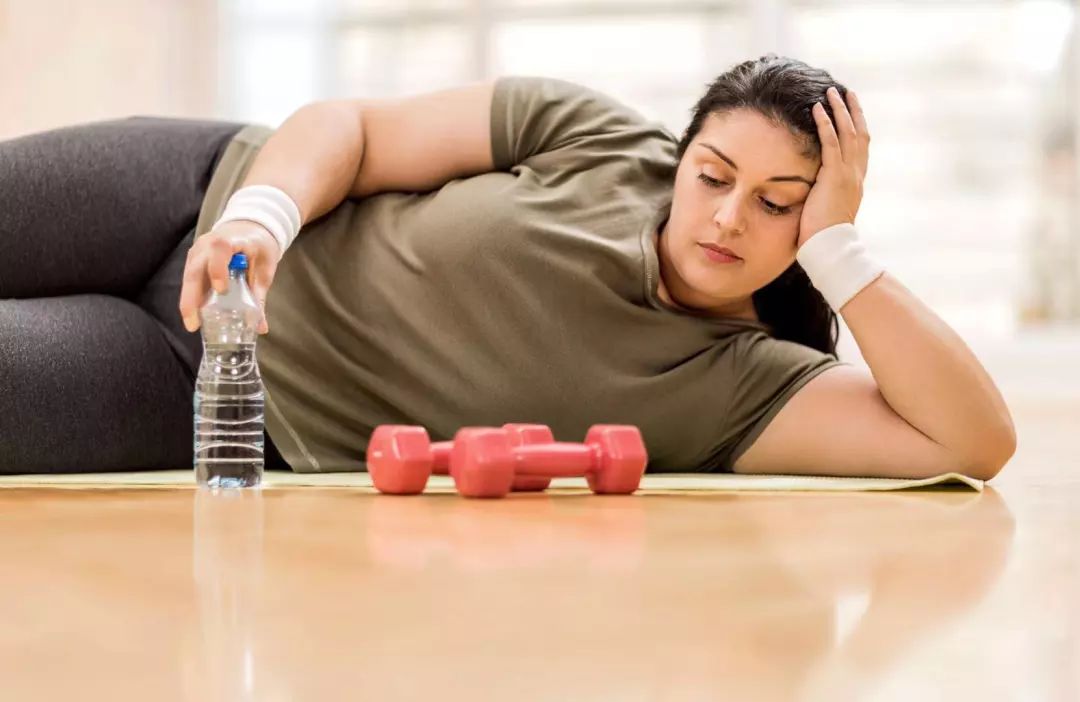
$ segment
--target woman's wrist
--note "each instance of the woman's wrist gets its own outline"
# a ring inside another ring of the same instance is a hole
[[[861,241],[853,224],[841,223],[826,228],[814,234],[797,250],[796,259],[833,310],[839,312],[842,307],[863,289],[877,279],[885,270],[883,264],[872,256]]]
[[[237,190],[229,199],[222,215],[214,225],[216,227],[226,222],[238,220],[252,221],[266,228],[279,244],[279,259],[297,236],[302,225],[299,208],[289,195],[276,187],[267,185],[250,185]]]

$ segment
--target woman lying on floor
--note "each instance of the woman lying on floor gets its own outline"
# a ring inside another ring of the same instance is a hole
[[[248,254],[250,281],[265,311],[257,355],[266,388],[267,465],[302,471],[362,470],[367,438],[379,423],[422,424],[439,441],[463,426],[526,422],[549,424],[561,440],[580,440],[593,422],[639,425],[650,451],[650,471],[717,471],[913,477],[956,471],[987,480],[998,472],[1015,451],[1012,417],[990,377],[956,333],[866,252],[854,226],[868,160],[869,132],[857,98],[822,70],[772,55],[738,64],[707,87],[682,138],[598,91],[552,78],[513,77],[400,99],[327,101],[304,106],[275,130],[250,125],[136,118],[58,130],[0,143],[6,185],[0,192],[0,299],[0,337],[0,472],[95,471],[190,467],[192,384],[202,351],[197,312],[212,285],[223,290],[232,253]],[[871,371],[837,360],[838,312],[843,315]]]

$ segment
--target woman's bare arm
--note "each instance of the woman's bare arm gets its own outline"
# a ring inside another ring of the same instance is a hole
[[[388,191],[420,192],[437,189],[450,180],[492,170],[490,115],[493,85],[487,82],[405,97],[379,100],[338,100],[313,103],[298,110],[283,123],[262,148],[243,183],[274,185],[289,194],[300,208],[303,223],[310,221],[333,209],[347,197],[361,197]]]
[[[493,81],[400,98],[376,100],[338,100],[313,103],[299,109],[285,121],[260,150],[242,185],[271,185],[287,193],[296,203],[305,224],[332,210],[348,197],[362,197],[388,191],[418,192],[437,189],[451,180],[493,170],[490,123]],[[202,306],[209,285],[222,292],[227,285],[229,260],[236,251],[248,254],[253,294],[262,306],[275,275],[279,252],[278,244],[268,230],[251,221],[230,221],[199,237],[188,253],[179,305],[186,328],[194,332],[199,326],[198,309]],[[258,331],[270,331],[264,319]]]
[[[818,474],[918,478],[954,471],[987,480],[997,474],[1016,450],[1016,436],[1010,413],[992,380],[956,332],[888,272],[845,304],[841,311],[871,371],[844,365],[823,372],[796,393],[734,465],[736,472]]]

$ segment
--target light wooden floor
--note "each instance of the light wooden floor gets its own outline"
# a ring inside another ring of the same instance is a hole
[[[1078,480],[1054,478],[1028,463],[1029,480],[1008,480],[980,495],[972,492],[815,495],[768,494],[615,498],[533,496],[489,503],[451,497],[391,498],[312,488],[223,496],[189,490],[0,490],[0,600],[4,601],[0,642],[0,695],[3,699],[220,700],[443,699],[526,700],[934,700],[1074,700],[1080,698],[1080,517]]]
[[[451,496],[391,498],[312,488],[221,496],[189,490],[0,489],[0,700],[409,700],[426,698],[482,700],[1079,700],[1080,689],[1080,411],[1071,398],[1026,403],[1016,399],[1020,453],[986,492],[701,495],[622,498],[524,496],[502,501],[467,501]]]

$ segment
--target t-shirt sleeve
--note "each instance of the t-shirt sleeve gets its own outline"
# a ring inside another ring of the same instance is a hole
[[[615,135],[631,132],[654,132],[667,138],[672,138],[659,122],[649,120],[632,108],[601,92],[576,83],[554,78],[529,76],[504,76],[496,79],[492,101],[491,132],[493,159],[496,170],[507,170],[516,165],[541,156],[554,164],[578,147]]]
[[[710,468],[715,471],[731,472],[735,461],[749,448],[789,400],[809,381],[827,369],[844,364],[834,356],[801,344],[775,338],[761,332],[740,335],[728,350],[733,371],[730,402],[721,421],[723,426],[720,452]]]

